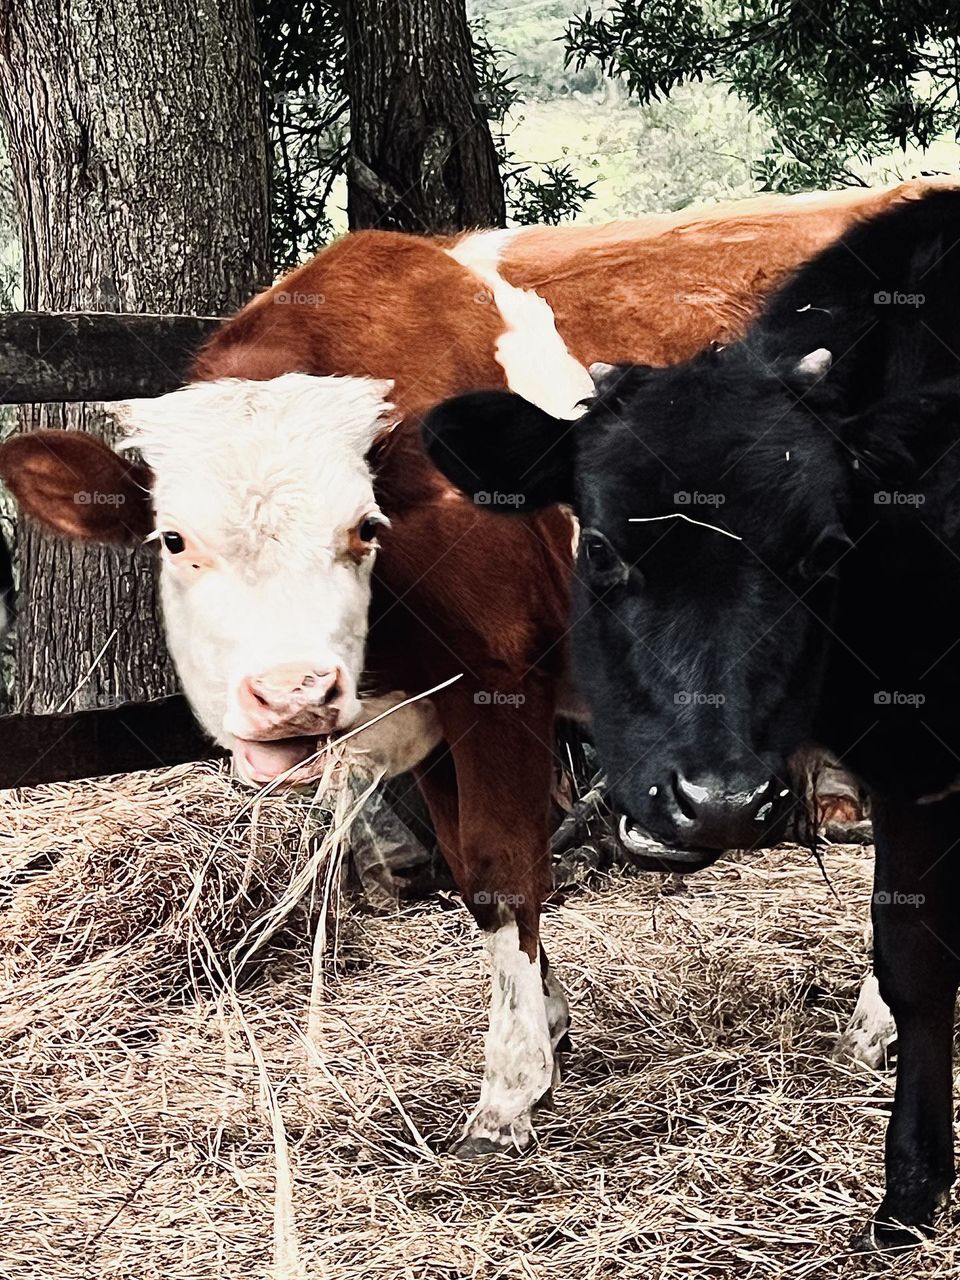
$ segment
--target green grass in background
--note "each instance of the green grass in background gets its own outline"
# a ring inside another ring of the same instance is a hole
[[[581,182],[595,181],[594,196],[575,220],[590,223],[736,198],[761,190],[754,168],[771,147],[771,133],[764,119],[724,86],[708,81],[679,88],[665,101],[642,107],[629,99],[618,83],[604,79],[596,67],[564,68],[563,32],[571,15],[585,10],[591,0],[468,0],[468,12],[494,45],[504,50],[500,61],[525,100],[507,117],[508,144],[518,159],[536,166],[569,162]],[[865,183],[884,183],[925,172],[957,173],[960,168],[960,147],[951,139],[940,140],[926,150],[894,151],[854,168]]]

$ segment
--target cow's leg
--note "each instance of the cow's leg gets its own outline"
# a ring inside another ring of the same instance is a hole
[[[464,898],[476,918],[484,917],[483,923],[488,924],[481,900],[491,893],[476,888],[467,865],[461,858],[458,786],[452,755],[448,753],[445,757],[430,762],[415,771],[422,792],[429,808],[441,851],[454,873]],[[485,1081],[495,1080],[501,1056],[499,1044],[505,1033],[510,1038],[506,1021],[511,1015],[510,1007],[504,1008],[503,987],[509,988],[509,977],[502,984],[496,974],[518,952],[516,937],[510,945],[508,932],[487,928],[484,934],[494,979],[486,1057]],[[544,951],[540,946],[539,953],[540,996],[533,1001],[533,1017],[539,1020],[542,1003],[551,1047],[554,1056],[570,1022],[565,995],[550,966]],[[501,1144],[478,1140],[475,1145],[464,1149],[464,1155],[490,1149]],[[520,969],[521,981],[532,969],[526,963]],[[559,1069],[555,1067],[550,1084],[559,1082]],[[521,982],[521,994],[530,995]],[[507,944],[502,952],[498,949],[506,940]],[[529,1138],[529,1129],[522,1139]]]
[[[539,933],[540,908],[551,886],[547,822],[551,775],[554,708],[552,688],[530,680],[507,701],[457,688],[457,695],[437,704],[455,763],[459,800],[458,849],[445,852],[465,903],[481,929],[491,972],[490,1020],[485,1045],[485,1070],[479,1103],[468,1120],[457,1154],[466,1155],[525,1146],[532,1136],[532,1108],[550,1089],[555,1075],[555,1049],[566,1028],[567,1014],[559,985],[541,961]]]
[[[394,691],[387,694],[362,698],[360,714],[348,730],[332,739],[343,752],[341,766],[345,772],[352,770],[361,775],[391,777],[413,770],[433,752],[442,740],[442,732],[434,704],[426,697],[409,702],[409,695],[401,691]],[[304,773],[317,774],[322,772],[324,761],[323,756]]]
[[[550,1037],[554,1061],[551,1088],[558,1086],[562,1077],[561,1067],[562,1055],[570,1049],[569,1027],[571,1022],[567,997],[551,966],[544,949],[541,943],[540,952],[540,966],[548,1029]]]
[[[837,1045],[836,1057],[858,1062],[874,1070],[883,1068],[896,1041],[896,1026],[892,1013],[880,994],[876,973],[872,971],[864,978],[853,1014]],[[868,919],[864,932],[864,948],[872,960],[874,952],[872,919]]]
[[[453,868],[459,857],[459,802],[457,780],[453,758],[448,749],[444,747],[416,766],[412,770],[428,809],[440,851],[449,867]]]
[[[890,1010],[880,994],[879,984],[875,973],[869,973],[863,981],[856,1005],[850,1020],[837,1045],[837,1057],[858,1062],[874,1070],[879,1070],[884,1066],[890,1049],[896,1040],[896,1023]]]
[[[540,961],[543,990],[546,1005],[547,1021],[554,1049],[565,1048],[571,1021],[568,1002],[564,989],[554,973],[542,944],[540,950]]]
[[[953,799],[925,807],[876,800],[874,814],[877,854],[873,908],[875,968],[881,994],[891,1008],[898,1030],[898,1062],[895,1098],[886,1138],[886,1193],[872,1225],[869,1242],[888,1247],[911,1242],[917,1236],[896,1226],[929,1227],[954,1178],[952,1071],[952,1047],[955,997],[960,977],[960,929],[958,925],[958,842],[960,838],[960,805]]]

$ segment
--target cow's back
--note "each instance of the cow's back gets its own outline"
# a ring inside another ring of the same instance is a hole
[[[935,187],[955,184],[916,179],[883,189],[859,189],[786,196],[768,195],[718,205],[706,210],[650,215],[635,221],[584,227],[524,229],[505,243],[499,271],[517,287],[537,290],[549,303],[568,347],[580,362],[641,363],[664,366],[687,358],[713,341],[728,343],[741,337],[765,298],[796,268],[860,222],[901,201],[915,199]]]
[[[394,379],[396,404],[405,415],[469,389],[509,385],[496,349],[511,319],[502,317],[489,282],[491,271],[519,290],[534,290],[550,305],[560,338],[577,362],[641,362],[662,365],[682,360],[712,341],[728,342],[740,337],[765,296],[792,270],[861,220],[900,200],[914,198],[936,184],[920,179],[882,190],[861,189],[793,196],[768,195],[691,212],[647,215],[636,220],[584,227],[540,227],[469,233],[456,238],[421,237],[382,231],[350,232],[270,288],[222,326],[197,357],[192,376],[203,380],[222,377],[270,378],[286,372],[363,375]]]

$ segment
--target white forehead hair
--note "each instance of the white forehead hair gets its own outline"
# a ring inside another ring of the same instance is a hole
[[[133,400],[113,407],[128,434],[123,447],[139,449],[154,473],[154,497],[158,512],[197,520],[209,537],[232,536],[238,527],[276,538],[293,523],[309,520],[315,537],[318,524],[332,527],[354,513],[346,508],[362,500],[369,490],[370,472],[365,457],[374,441],[398,420],[388,398],[394,383],[370,378],[325,376],[291,373],[269,380],[226,379],[194,383],[155,399]]]
[[[192,383],[160,397],[127,401],[114,406],[114,412],[128,433],[125,447],[138,448],[151,466],[175,459],[186,450],[195,458],[197,450],[214,451],[226,444],[241,448],[248,440],[282,442],[312,450],[319,435],[330,447],[365,454],[377,436],[395,421],[388,398],[393,381],[351,376],[318,376],[300,373],[289,373],[266,381],[232,378]]]

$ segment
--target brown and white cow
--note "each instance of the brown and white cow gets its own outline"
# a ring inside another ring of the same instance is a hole
[[[475,232],[447,240],[368,231],[346,236],[228,320],[199,355],[188,387],[123,411],[144,463],[129,461],[88,436],[48,431],[14,439],[0,449],[0,472],[27,514],[74,538],[159,541],[167,637],[188,697],[211,736],[233,750],[239,772],[255,782],[297,772],[323,736],[350,728],[364,716],[364,689],[418,691],[459,675],[423,709],[384,737],[387,767],[415,766],[443,851],[485,940],[494,973],[483,1091],[464,1133],[464,1152],[527,1143],[533,1107],[554,1081],[557,1050],[568,1025],[567,1003],[540,943],[540,909],[551,886],[547,825],[555,714],[576,704],[566,678],[566,633],[573,525],[560,508],[521,521],[498,519],[495,506],[510,495],[490,495],[490,515],[454,493],[421,453],[417,419],[433,403],[467,389],[507,386],[559,416],[574,417],[593,386],[586,369],[593,361],[669,363],[740,334],[763,296],[793,268],[860,219],[918,193],[921,183],[887,190],[766,198],[698,213],[659,215],[611,226]],[[110,494],[110,500],[77,500],[78,492]],[[430,754],[441,738],[449,751]]]

